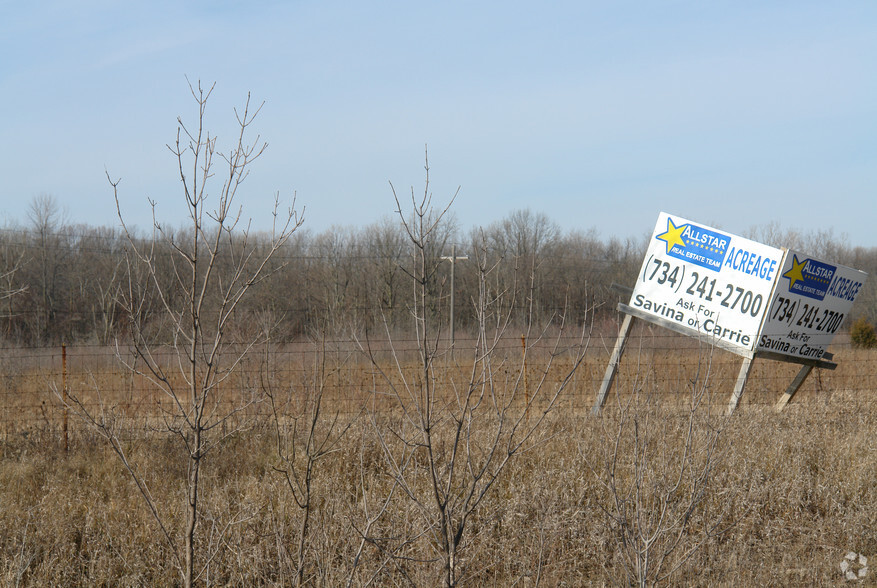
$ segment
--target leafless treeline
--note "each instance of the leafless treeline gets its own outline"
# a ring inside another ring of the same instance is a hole
[[[127,337],[127,319],[118,302],[124,288],[140,288],[147,297],[152,289],[147,282],[131,283],[127,274],[128,244],[120,228],[70,224],[52,196],[43,195],[33,198],[25,224],[0,228],[0,336],[8,344],[35,345],[81,342],[104,344]],[[380,320],[395,326],[409,315],[404,303],[409,294],[404,274],[411,271],[411,248],[398,219],[389,213],[382,221],[363,227],[334,227],[321,232],[299,230],[272,261],[270,276],[257,286],[238,320],[239,328],[271,328],[274,341],[290,340],[316,332],[330,336],[370,329]],[[547,215],[529,210],[516,210],[497,222],[465,232],[452,216],[442,221],[437,247],[430,252],[436,311],[449,315],[451,263],[441,257],[473,255],[479,250],[498,265],[494,286],[516,305],[511,314],[523,323],[528,316],[538,321],[563,308],[572,310],[574,316],[583,317],[585,309],[596,308],[598,313],[613,313],[617,294],[610,289],[612,282],[631,286],[640,263],[645,240],[603,238],[593,230],[564,232]],[[804,236],[772,225],[756,228],[748,235],[763,242],[800,249],[815,256],[867,271],[872,282],[877,271],[877,248],[850,247],[830,232]],[[475,323],[473,300],[478,296],[478,273],[475,264],[457,260],[454,270],[455,328],[462,333]],[[877,318],[877,296],[869,286],[855,309],[873,321]],[[156,242],[160,258],[168,261],[164,278],[169,286],[174,280],[168,244]],[[270,239],[256,237],[250,247],[267,247]],[[223,268],[230,272],[235,263],[228,258]],[[148,314],[154,305],[146,303],[141,310]],[[137,237],[146,244],[152,236],[144,234]],[[179,239],[186,239],[185,229],[176,232]]]
[[[7,294],[0,302],[0,335],[9,344],[36,345],[81,342],[104,344],[128,336],[128,320],[120,305],[121,294],[129,288],[139,289],[147,301],[140,312],[149,313],[155,308],[154,289],[147,280],[129,279],[130,246],[120,228],[70,224],[52,196],[39,196],[32,201],[26,225],[0,228],[0,289]],[[274,341],[289,340],[317,332],[332,337],[371,329],[377,322],[394,326],[408,318],[409,286],[404,274],[412,272],[412,250],[399,219],[388,214],[383,221],[364,227],[334,227],[320,233],[298,230],[274,259],[267,278],[256,286],[237,320],[239,329],[271,328]],[[429,283],[434,287],[436,312],[449,315],[451,262],[443,257],[481,254],[498,264],[493,286],[515,304],[511,314],[523,323],[528,316],[539,321],[565,307],[583,319],[586,308],[613,310],[616,295],[610,290],[611,283],[631,283],[641,261],[642,241],[603,240],[594,232],[564,232],[544,214],[521,209],[488,226],[476,228],[465,234],[452,216],[442,221],[430,258]],[[475,321],[473,302],[478,296],[478,268],[472,262],[457,260],[454,269],[456,330],[463,332]],[[167,261],[161,277],[169,287],[173,284],[172,250],[166,241],[150,242],[151,234],[137,235],[143,246],[156,246],[159,260]],[[250,248],[267,247],[270,239],[250,236]],[[219,270],[232,272],[237,260],[225,259]],[[181,241],[186,239],[185,228],[174,235]],[[151,326],[159,333],[163,326],[157,322]]]

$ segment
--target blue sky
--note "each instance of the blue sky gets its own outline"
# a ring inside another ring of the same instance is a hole
[[[394,211],[390,181],[402,192],[423,191],[424,148],[428,145],[433,198],[443,203],[461,186],[453,211],[463,228],[489,224],[525,207],[545,214],[566,230],[595,228],[603,237],[649,234],[661,209],[738,234],[771,223],[808,233],[830,230],[857,246],[877,247],[877,1],[812,2],[347,2],[331,1],[257,2],[204,1],[131,3],[85,0],[78,2],[3,2],[0,26],[0,102],[4,116],[0,146],[0,223],[26,223],[28,203],[38,194],[52,194],[74,222],[116,225],[115,208],[104,170],[119,178],[123,213],[138,226],[149,225],[148,197],[156,200],[159,219],[182,225],[184,214],[174,159],[165,146],[174,140],[178,115],[191,124],[197,113],[185,79],[216,85],[207,113],[207,124],[226,150],[234,136],[234,107],[242,106],[248,93],[265,105],[254,127],[270,145],[240,192],[245,213],[257,227],[267,225],[275,191],[288,200],[295,191],[310,229],[319,232],[333,225],[364,226]]]

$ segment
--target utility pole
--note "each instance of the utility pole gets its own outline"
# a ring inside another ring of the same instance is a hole
[[[451,283],[450,306],[450,337],[451,347],[454,347],[455,337],[455,265],[457,261],[461,261],[468,260],[468,256],[456,256],[456,245],[452,245],[451,256],[442,256],[440,260],[447,260],[451,262]]]

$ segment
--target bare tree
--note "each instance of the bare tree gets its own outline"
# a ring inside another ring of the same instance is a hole
[[[278,461],[274,468],[282,477],[289,493],[301,514],[291,556],[295,586],[305,585],[308,567],[307,554],[311,532],[311,519],[314,513],[316,498],[315,480],[317,470],[329,455],[339,449],[339,444],[358,416],[354,414],[343,417],[337,405],[332,413],[323,405],[326,388],[331,385],[338,369],[350,353],[342,353],[339,362],[333,365],[330,356],[339,356],[327,348],[325,337],[316,344],[312,369],[304,371],[303,381],[294,396],[291,389],[285,395],[272,384],[273,379],[270,349],[266,346],[262,385],[270,401]]]
[[[557,255],[556,247],[560,238],[560,228],[543,213],[534,213],[528,209],[514,211],[502,220],[492,224],[483,232],[489,245],[489,251],[498,259],[504,260],[499,267],[503,269],[499,278],[506,280],[506,287],[513,285],[516,289],[513,296],[508,297],[508,301],[514,300],[518,305],[515,318],[521,325],[525,325],[534,310],[539,320],[544,318],[542,306],[545,302],[543,294],[545,279],[543,268],[550,255]],[[545,309],[549,316],[554,309]],[[475,242],[479,240],[480,233],[476,233]],[[528,276],[522,281],[519,276]],[[562,292],[564,288],[557,288]]]
[[[435,561],[441,564],[431,581],[454,587],[466,578],[465,551],[469,524],[509,463],[536,440],[537,433],[582,360],[585,348],[585,331],[578,332],[571,345],[562,337],[546,343],[540,330],[527,330],[528,349],[544,345],[549,356],[528,389],[526,352],[519,363],[502,356],[500,345],[510,324],[509,306],[500,304],[505,292],[493,289],[489,275],[496,268],[483,247],[477,255],[480,289],[474,303],[479,328],[472,347],[458,352],[467,357],[457,362],[442,341],[441,314],[434,312],[433,297],[441,297],[441,291],[434,283],[437,261],[430,255],[435,249],[436,230],[450,206],[434,210],[429,189],[429,168],[427,159],[425,188],[422,197],[411,192],[410,214],[405,213],[394,188],[394,199],[412,251],[412,265],[405,270],[411,289],[409,308],[416,348],[411,356],[395,345],[388,327],[386,334],[391,346],[389,366],[367,340],[362,344],[383,382],[376,394],[391,399],[395,410],[390,418],[372,411],[371,416],[394,485],[412,504],[423,525],[398,540],[395,552],[399,561],[412,558],[403,550],[424,537],[435,551]],[[547,376],[557,358],[571,350],[571,360],[563,368],[560,379],[550,380]],[[557,316],[557,332],[563,333],[564,316]]]
[[[28,212],[28,217],[31,224],[31,240],[30,247],[33,252],[32,269],[36,289],[33,293],[36,311],[31,318],[31,327],[34,339],[46,344],[53,338],[57,339],[63,327],[59,325],[59,311],[62,306],[60,298],[63,291],[62,280],[67,276],[63,271],[65,261],[69,255],[68,230],[65,220],[65,215],[54,197],[48,194],[40,194],[31,201]]]
[[[119,301],[123,282],[123,271],[125,263],[124,250],[126,242],[117,229],[77,225],[72,229],[71,256],[66,271],[71,277],[66,281],[73,286],[69,305],[77,310],[71,320],[71,330],[79,337],[96,342],[101,345],[108,345],[118,333],[123,314]]]
[[[220,549],[222,533],[213,538],[205,554],[195,551],[201,511],[201,474],[205,458],[221,441],[241,428],[239,417],[258,399],[256,390],[231,396],[221,386],[232,379],[246,357],[267,336],[263,333],[243,341],[229,340],[232,318],[254,285],[266,277],[270,261],[302,222],[294,203],[285,215],[279,212],[279,200],[275,197],[273,230],[267,247],[259,248],[250,239],[250,225],[241,226],[241,210],[235,199],[253,164],[268,146],[258,138],[250,145],[246,134],[262,106],[251,110],[249,95],[242,111],[235,111],[239,133],[229,152],[218,152],[216,140],[205,128],[206,107],[213,87],[205,90],[200,83],[189,88],[198,108],[196,127],[190,128],[179,118],[176,141],[168,147],[176,158],[189,218],[189,230],[174,234],[156,221],[154,201],[152,239],[137,240],[126,223],[119,200],[119,180],[109,179],[129,249],[127,285],[121,298],[131,324],[134,362],[117,353],[126,368],[147,379],[169,401],[163,405],[163,426],[187,461],[184,525],[180,533],[170,532],[168,513],[163,513],[149,491],[147,481],[132,463],[119,436],[119,414],[110,407],[91,408],[77,398],[72,401],[84,419],[104,435],[138,487],[175,558],[183,584],[188,587],[201,577]],[[145,320],[143,288],[137,277],[144,276],[158,301],[158,311],[167,327],[167,354]],[[164,246],[171,254],[172,285],[165,282],[158,257]],[[215,196],[209,194],[216,177],[221,183]],[[229,516],[224,530],[239,519]]]
[[[379,305],[391,318],[390,322],[393,323],[394,310],[397,306],[399,297],[400,267],[405,246],[405,236],[398,221],[386,216],[380,221],[366,228],[366,237],[370,259],[370,265],[373,287],[373,304]]]
[[[12,242],[12,239],[4,236],[0,248],[0,261],[2,261],[2,269],[0,269],[0,301],[5,302],[5,310],[1,318],[6,319],[6,325],[4,331],[6,338],[11,335],[12,319],[15,315],[13,304],[13,298],[27,290],[27,285],[22,283],[17,279],[17,275],[23,263],[25,256],[25,251],[24,247]]]
[[[356,231],[351,228],[344,228],[335,226],[314,237],[310,249],[312,265],[311,274],[313,287],[311,288],[313,333],[317,338],[324,335],[338,337],[359,323],[357,313],[364,301],[357,296],[357,273],[354,268],[360,264]]]
[[[709,350],[701,350],[696,372],[690,380],[688,393],[681,404],[664,404],[648,377],[637,377],[629,394],[616,394],[615,410],[604,411],[597,421],[589,424],[600,428],[602,441],[597,447],[580,445],[581,455],[603,491],[595,497],[615,546],[617,558],[630,583],[642,587],[658,585],[666,582],[685,565],[706,541],[727,531],[733,522],[725,506],[736,502],[727,498],[715,505],[712,498],[719,492],[714,486],[714,479],[723,454],[720,443],[728,418],[724,413],[711,410],[711,374],[712,354]]]

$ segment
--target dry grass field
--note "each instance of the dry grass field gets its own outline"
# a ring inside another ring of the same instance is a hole
[[[848,566],[857,575],[862,569],[858,555],[877,557],[877,354],[836,346],[837,370],[814,372],[786,410],[778,414],[773,406],[798,369],[793,366],[757,360],[739,409],[729,418],[724,416],[740,359],[673,339],[630,344],[603,414],[589,414],[613,342],[591,341],[586,357],[542,423],[500,470],[467,521],[456,560],[458,583],[473,586],[624,586],[636,583],[636,562],[629,554],[648,550],[650,571],[659,559],[663,566],[645,583],[680,586],[837,586],[847,582],[840,566],[849,552],[858,554]],[[423,449],[389,433],[404,430],[406,416],[392,389],[418,379],[408,352],[386,353],[377,367],[353,351],[332,350],[319,357],[305,347],[256,356],[218,390],[219,402],[242,408],[209,432],[218,441],[202,463],[197,548],[200,586],[337,586],[440,585],[444,580],[436,523],[429,503],[430,475]],[[175,434],[168,434],[167,398],[117,365],[106,349],[83,347],[69,350],[65,380],[58,350],[6,350],[0,362],[0,440],[0,586],[167,586],[180,584],[179,566],[172,546],[182,531],[188,461]],[[505,418],[518,419],[522,427],[543,417],[551,393],[570,366],[574,352],[558,354],[547,373],[548,353],[530,353],[525,366],[513,341],[493,368],[493,393],[512,402]],[[154,516],[129,472],[105,438],[61,404],[64,381],[73,399],[107,419],[161,517]],[[464,491],[480,452],[490,447],[498,426],[487,408],[461,447],[474,458],[449,480],[450,494]],[[459,357],[443,356],[434,384],[441,403],[453,404],[472,367]],[[324,394],[314,436],[332,441],[311,463],[291,449],[305,447],[309,407],[320,389]],[[310,501],[304,509],[284,473],[311,466]],[[452,411],[433,430],[436,451],[453,442]],[[854,583],[873,585],[877,572],[865,570]],[[68,419],[66,450],[63,429],[65,411]]]

